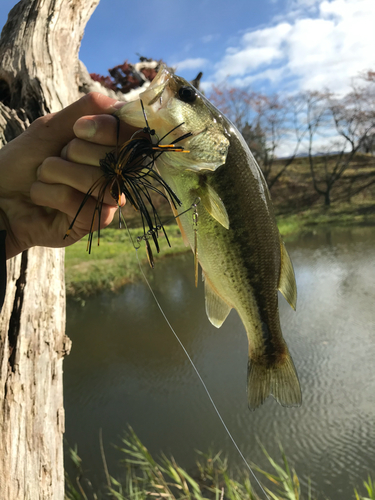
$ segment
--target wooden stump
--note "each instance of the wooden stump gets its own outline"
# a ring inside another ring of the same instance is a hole
[[[70,341],[65,334],[64,250],[38,248],[31,249],[7,262],[8,278],[6,298],[0,319],[0,500],[64,500],[63,444],[64,420],[62,375],[63,358],[70,351]],[[23,131],[33,120],[47,113],[58,111],[79,98],[79,70],[78,51],[85,26],[99,0],[22,0],[11,11],[1,34],[0,47],[0,147]]]

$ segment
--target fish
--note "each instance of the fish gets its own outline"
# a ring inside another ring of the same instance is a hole
[[[278,305],[278,289],[294,310],[296,308],[297,292],[293,267],[277,226],[270,194],[262,172],[239,131],[208,99],[183,78],[162,67],[148,88],[135,100],[126,104],[115,112],[118,118],[133,126],[143,128],[146,115],[148,124],[161,137],[168,134],[168,145],[186,133],[186,138],[179,143],[189,152],[183,155],[177,155],[167,151],[155,159],[156,168],[163,179],[182,202],[182,208],[195,207],[195,220],[188,211],[179,216],[175,206],[171,205],[186,245],[191,247],[197,258],[202,271],[205,293],[205,307],[208,318],[215,327],[220,328],[232,309],[236,309],[245,328],[248,339],[247,393],[248,407],[253,410],[261,405],[271,395],[284,407],[301,406],[302,394],[296,369],[281,330]]]

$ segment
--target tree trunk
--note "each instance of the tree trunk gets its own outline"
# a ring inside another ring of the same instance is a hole
[[[64,356],[70,352],[70,341],[65,335],[64,251],[39,247],[31,249],[7,262],[8,280],[6,297],[0,320],[0,500],[44,499],[64,500],[63,446],[64,418],[62,382],[62,364]],[[99,0],[22,0],[11,11],[7,22],[1,34],[0,47],[0,147],[23,131],[36,118],[47,113],[59,111],[79,97],[79,70],[78,51],[85,26]]]
[[[327,187],[327,189],[324,193],[324,199],[326,208],[327,207],[329,207],[331,203],[330,192],[331,192],[330,188]]]

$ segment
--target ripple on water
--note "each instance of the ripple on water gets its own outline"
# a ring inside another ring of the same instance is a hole
[[[303,391],[303,407],[296,409],[284,409],[271,399],[254,412],[248,412],[246,398],[247,338],[236,312],[232,312],[221,329],[217,330],[207,321],[204,309],[203,287],[195,290],[191,260],[169,260],[157,264],[152,283],[166,313],[197,365],[229,427],[248,459],[270,470],[257,438],[274,458],[279,458],[278,442],[282,443],[288,457],[305,485],[309,475],[315,488],[333,500],[352,497],[354,484],[358,486],[375,467],[375,307],[375,287],[374,230],[343,231],[318,234],[289,245],[298,283],[298,306],[295,314],[282,298],[280,304],[282,327],[298,371]],[[105,441],[115,442],[129,422],[152,452],[169,451],[185,466],[191,467],[195,461],[194,449],[225,449],[233,463],[241,464],[229,440],[218,421],[196,376],[158,311],[145,285],[139,283],[127,286],[119,295],[104,294],[87,301],[84,309],[68,302],[68,334],[73,340],[73,349],[65,364],[65,402],[67,418],[66,435],[71,443],[77,442],[88,468],[102,471],[98,440],[98,428],[103,427]],[[108,445],[107,458],[113,465],[116,458]]]

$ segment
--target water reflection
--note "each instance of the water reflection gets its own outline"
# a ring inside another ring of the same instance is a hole
[[[246,400],[247,341],[245,331],[236,313],[232,311],[221,329],[212,327],[205,316],[203,286],[195,290],[191,256],[178,257],[160,262],[150,274],[153,287],[169,319],[194,360],[235,438],[248,459],[268,468],[257,441],[258,436],[273,457],[279,457],[278,442],[282,442],[287,455],[301,477],[311,476],[315,488],[333,499],[352,498],[352,484],[358,485],[375,467],[375,309],[375,266],[374,249],[375,237],[373,228],[311,234],[288,246],[296,271],[298,290],[297,314],[280,298],[282,328],[300,377],[304,401],[300,409],[284,409],[271,399],[255,412],[248,412]],[[129,423],[153,453],[171,452],[180,463],[190,468],[194,463],[194,449],[223,449],[235,464],[241,464],[186,358],[165,323],[146,286],[142,283],[126,286],[120,294],[103,294],[87,301],[84,308],[72,302],[68,303],[68,335],[73,339],[73,349],[65,364],[66,437],[71,444],[77,443],[85,464],[100,480],[102,468],[99,450],[98,433],[102,427],[111,472],[115,474],[116,451],[109,444],[119,442],[118,437]]]

